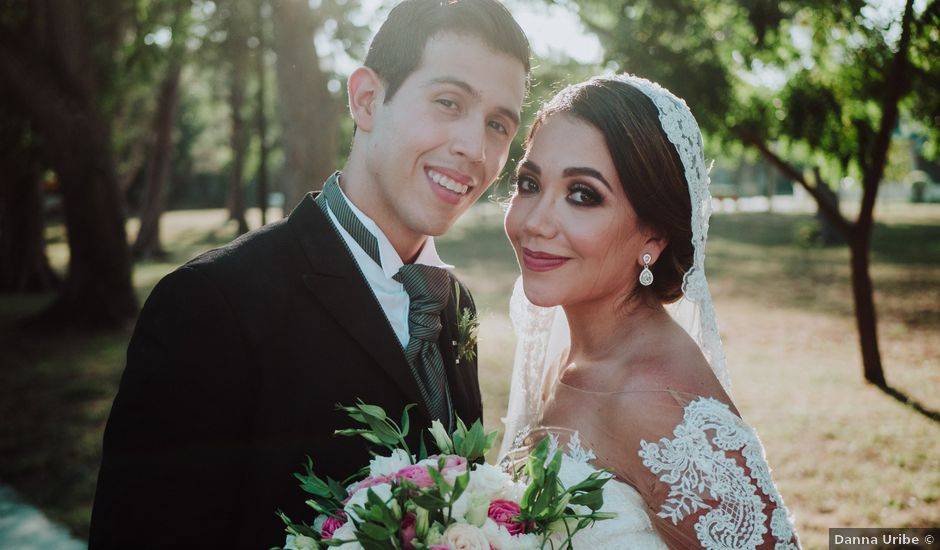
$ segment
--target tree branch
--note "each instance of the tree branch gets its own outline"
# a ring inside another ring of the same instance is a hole
[[[913,0],[907,0],[902,20],[902,32],[890,71],[886,78],[886,90],[882,105],[882,118],[880,127],[871,151],[870,161],[863,177],[863,196],[857,226],[871,228],[874,204],[880,182],[883,176],[892,134],[898,118],[900,98],[909,87],[907,70],[908,64],[908,50],[910,41],[913,15]]]
[[[851,241],[856,227],[844,217],[834,204],[823,195],[815,185],[811,185],[806,179],[803,173],[785,161],[769,148],[766,142],[747,129],[738,126],[732,130],[743,143],[753,146],[775,167],[784,175],[792,180],[797,182],[814,198],[823,214],[837,229],[847,241]],[[825,185],[820,178],[817,171],[817,185]]]

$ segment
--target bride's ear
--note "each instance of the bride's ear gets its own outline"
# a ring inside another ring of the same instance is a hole
[[[368,67],[358,67],[350,76],[348,80],[348,97],[350,113],[357,129],[368,132],[374,127],[376,108],[384,99],[384,83],[377,73]]]
[[[650,233],[640,251],[637,261],[642,267],[643,263],[643,255],[648,254],[652,257],[648,264],[651,266],[655,264],[662,252],[668,244],[668,238],[657,233]]]

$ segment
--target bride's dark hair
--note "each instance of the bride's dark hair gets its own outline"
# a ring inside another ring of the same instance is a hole
[[[661,303],[671,303],[681,298],[683,275],[693,264],[693,253],[691,222],[691,201],[682,163],[676,150],[662,129],[657,108],[643,92],[625,82],[612,78],[596,77],[587,81],[567,87],[539,110],[526,138],[526,148],[545,119],[556,114],[569,114],[589,124],[601,132],[626,195],[642,224],[668,239],[668,244],[652,267],[655,282],[645,291],[652,292]],[[638,285],[636,290],[642,293],[644,288]]]

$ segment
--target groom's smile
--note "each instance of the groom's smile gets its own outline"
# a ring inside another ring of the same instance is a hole
[[[425,167],[425,173],[431,182],[431,188],[440,199],[450,204],[458,204],[463,197],[473,190],[475,186],[473,178],[460,172],[437,166],[431,167]]]

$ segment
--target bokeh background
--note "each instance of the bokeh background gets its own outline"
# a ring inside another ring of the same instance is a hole
[[[936,0],[792,0],[505,0],[532,41],[535,61],[525,120],[559,87],[602,72],[629,71],[658,81],[685,98],[705,130],[715,201],[706,262],[731,370],[736,405],[761,435],[776,479],[807,548],[826,548],[829,527],[923,527],[940,525],[940,60],[940,3]],[[364,57],[365,45],[394,3],[378,0],[0,0],[0,481],[81,540],[86,537],[105,424],[124,364],[124,353],[139,308],[159,278],[195,255],[282,216],[344,162],[353,128],[345,109],[345,77]],[[510,192],[506,175],[439,243],[439,250],[474,292],[481,314],[480,361],[487,427],[501,430],[515,339],[508,316],[508,296],[519,271],[502,230],[502,201]],[[507,172],[521,155],[521,132],[513,146]]]

